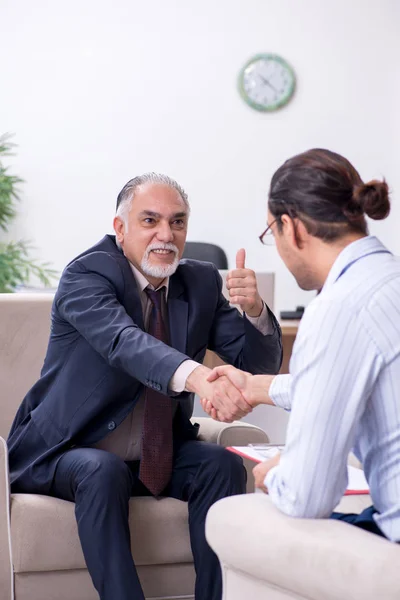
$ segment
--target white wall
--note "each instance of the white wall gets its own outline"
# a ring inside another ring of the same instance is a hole
[[[0,52],[2,59],[0,106],[0,131],[14,131],[19,153],[9,164],[24,180],[21,214],[12,234],[31,238],[37,248],[37,255],[52,262],[60,271],[68,260],[110,230],[116,194],[130,177],[148,170],[160,170],[178,179],[189,191],[193,212],[188,239],[218,242],[226,249],[232,266],[237,248],[245,245],[250,267],[277,272],[275,309],[290,308],[309,299],[282,266],[275,250],[261,247],[257,237],[264,227],[266,216],[266,193],[272,172],[289,156],[313,146],[327,147],[348,156],[366,179],[384,174],[393,188],[395,203],[400,189],[400,174],[395,165],[399,122],[395,123],[400,94],[398,70],[399,42],[399,3],[395,0],[336,0],[328,3],[317,0],[204,0],[200,3],[186,0],[77,0],[59,1],[3,0],[0,7]],[[296,95],[289,107],[275,114],[260,114],[247,107],[236,92],[237,71],[252,54],[265,51],[278,52],[293,65],[299,82]],[[395,252],[400,252],[398,201],[391,221],[371,226]]]

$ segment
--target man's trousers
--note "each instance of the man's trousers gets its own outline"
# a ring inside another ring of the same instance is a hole
[[[75,502],[75,511],[81,544],[88,569],[101,600],[145,600],[131,553],[131,536],[135,545],[135,531],[130,532],[128,520],[130,496],[150,495],[138,478],[139,462],[125,462],[114,454],[95,448],[74,448],[65,453],[58,463],[51,491],[52,496]],[[198,441],[184,441],[175,448],[173,471],[170,483],[162,495],[188,502],[190,536],[196,574],[195,600],[221,600],[222,594],[221,570],[218,559],[207,543],[205,536],[205,521],[208,510],[217,500],[232,495],[245,493],[246,476],[242,461],[238,456],[217,445]]]

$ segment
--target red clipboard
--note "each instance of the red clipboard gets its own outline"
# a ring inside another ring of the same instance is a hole
[[[348,466],[349,472],[349,479],[352,479],[351,475],[356,476],[361,480],[361,485],[355,489],[349,488],[348,487],[344,494],[345,496],[356,495],[369,495],[370,491],[362,471],[354,467]],[[231,446],[226,448],[228,450],[234,453],[239,455],[244,458],[251,460],[256,463],[260,463],[267,459],[262,458],[258,458],[253,454],[257,452],[251,448],[243,447],[238,446],[238,447]],[[364,487],[364,479],[365,481],[365,485],[368,487]],[[361,473],[357,473],[357,471],[361,471]]]

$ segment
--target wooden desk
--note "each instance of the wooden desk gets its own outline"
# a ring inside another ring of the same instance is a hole
[[[282,364],[280,371],[281,374],[285,374],[289,372],[289,363],[292,352],[293,346],[297,333],[300,320],[287,320],[279,322],[282,330],[283,357]]]

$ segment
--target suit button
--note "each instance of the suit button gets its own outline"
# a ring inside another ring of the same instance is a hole
[[[112,421],[108,423],[108,430],[112,431],[113,430],[116,428],[116,425],[114,421]]]

